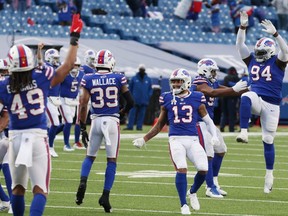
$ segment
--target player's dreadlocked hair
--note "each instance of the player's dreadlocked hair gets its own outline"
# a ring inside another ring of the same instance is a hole
[[[21,89],[22,89],[32,84],[32,70],[28,70],[30,71],[20,72],[12,72],[10,76],[9,83],[11,92],[16,93],[20,93]]]

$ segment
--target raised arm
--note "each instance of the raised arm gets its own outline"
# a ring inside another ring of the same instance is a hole
[[[41,42],[39,44],[38,42],[37,56],[38,66],[42,66],[43,64],[43,59],[42,50],[44,46],[44,44],[45,43]]]
[[[74,14],[73,17],[72,23],[70,29],[70,46],[66,57],[63,64],[59,67],[56,69],[56,73],[52,80],[51,81],[51,85],[52,87],[62,82],[73,67],[76,59],[78,47],[78,41],[80,37],[80,33],[82,29],[83,24],[79,14]]]
[[[241,11],[240,14],[240,22],[241,24],[239,29],[237,33],[236,45],[236,49],[237,49],[242,59],[246,59],[250,56],[250,52],[246,44],[245,45],[246,33],[246,29],[248,25],[248,16],[246,12],[245,11]],[[247,64],[246,61],[245,63]]]

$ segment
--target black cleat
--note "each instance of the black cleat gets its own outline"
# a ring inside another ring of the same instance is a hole
[[[86,189],[86,184],[85,182],[81,182],[78,188],[78,189],[76,196],[76,200],[75,201],[77,205],[81,205],[83,202],[84,197]]]
[[[108,213],[112,212],[112,208],[109,201],[109,194],[107,195],[103,194],[100,198],[98,202],[101,207],[102,205],[106,213]]]

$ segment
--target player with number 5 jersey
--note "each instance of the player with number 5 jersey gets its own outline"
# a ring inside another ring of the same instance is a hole
[[[29,177],[31,181],[31,189],[33,196],[30,208],[30,215],[43,215],[49,190],[51,166],[47,132],[47,121],[45,112],[47,105],[47,99],[50,86],[54,86],[63,81],[73,66],[75,61],[78,47],[78,42],[82,28],[82,21],[79,14],[75,14],[70,29],[70,46],[64,63],[54,71],[54,68],[46,65],[35,67],[34,55],[31,49],[23,44],[15,45],[11,47],[8,54],[9,62],[9,70],[10,76],[1,78],[0,83],[0,96],[1,106],[7,106],[10,120],[9,125],[9,166],[11,171],[12,183],[12,189],[11,202],[14,215],[23,216],[25,211],[25,201],[24,197],[28,184]]]
[[[248,131],[247,133],[249,119],[252,114],[260,116],[262,135],[262,139],[264,150],[264,155],[266,166],[266,171],[264,187],[264,193],[270,193],[272,189],[274,179],[273,174],[275,156],[274,145],[274,139],[278,124],[280,112],[280,104],[282,96],[282,86],[284,74],[288,59],[288,47],[285,41],[278,32],[270,20],[263,20],[261,23],[263,31],[273,36],[277,43],[280,49],[278,54],[276,54],[276,44],[273,39],[265,37],[262,38],[257,41],[254,48],[254,52],[250,52],[245,43],[245,38],[246,28],[248,24],[248,16],[246,12],[241,12],[240,17],[241,25],[237,34],[236,47],[242,59],[247,66],[249,73],[249,78],[251,83],[249,92],[242,94],[240,106],[240,121],[241,133],[236,137],[237,142],[248,143]]]

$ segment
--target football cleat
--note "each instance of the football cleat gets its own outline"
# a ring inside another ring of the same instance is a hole
[[[75,201],[77,205],[81,205],[83,202],[83,201],[85,194],[86,188],[86,184],[85,182],[81,182],[79,185],[78,190],[76,195],[76,199]]]
[[[246,134],[244,133],[240,133],[236,138],[236,140],[237,142],[248,143],[248,136],[246,132]]]
[[[69,146],[71,145],[64,145],[63,150],[64,151],[70,152],[75,150]]]
[[[207,197],[216,198],[223,198],[223,197],[218,191],[216,187],[209,188],[209,186],[206,190],[206,195]]]
[[[9,210],[10,204],[9,200],[8,202],[4,201],[3,200],[1,204],[2,204],[0,207],[0,212],[8,212]]]
[[[184,215],[190,215],[191,213],[188,205],[186,204],[184,204],[181,208],[181,214]]]
[[[86,149],[83,145],[82,143],[78,142],[76,142],[73,146],[74,149]]]
[[[8,212],[8,214],[13,214],[13,210],[11,204],[10,204]]]
[[[54,148],[53,147],[49,147],[50,154],[51,156],[56,158],[57,156],[58,158],[58,154],[56,153]]]
[[[187,196],[188,196],[190,200],[190,204],[193,209],[197,211],[200,210],[200,204],[198,200],[197,195],[196,193],[191,194],[189,189],[187,192]]]
[[[99,202],[98,200],[99,205],[103,207],[105,212],[109,213],[112,212],[112,208],[109,201],[109,195],[106,195],[102,194],[102,195],[99,200]]]
[[[265,177],[264,192],[265,193],[269,194],[272,190],[272,189],[274,178],[272,174],[266,174]]]
[[[228,193],[222,189],[221,188],[221,187],[216,186],[217,191],[223,196],[226,196]]]

